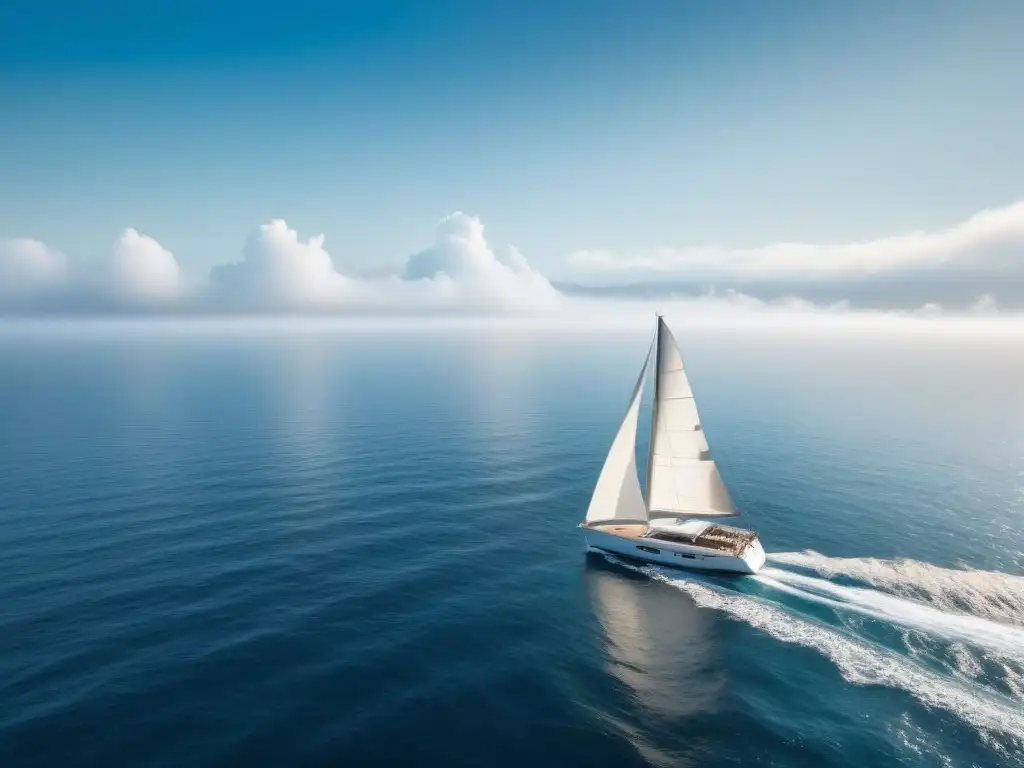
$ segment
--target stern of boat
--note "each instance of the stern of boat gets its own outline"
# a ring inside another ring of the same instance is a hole
[[[766,559],[766,555],[759,539],[755,538],[746,548],[741,558],[742,562],[746,566],[748,574],[755,574],[764,566]]]

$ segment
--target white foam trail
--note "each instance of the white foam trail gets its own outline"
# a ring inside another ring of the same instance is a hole
[[[977,657],[971,653],[970,649],[959,643],[953,643],[949,649],[957,670],[966,676],[972,678],[982,677],[983,669]]]
[[[755,577],[758,581],[786,593],[840,610],[852,610],[856,613],[911,628],[900,635],[911,657],[920,658],[924,652],[949,666],[952,672],[963,678],[989,685],[998,679],[1003,684],[1001,690],[1024,700],[1024,631],[1003,624],[965,615],[945,612],[916,602],[873,590],[849,587],[766,567]],[[927,636],[936,636],[952,643],[944,647],[927,643]],[[983,666],[982,661],[989,663],[988,671]]]
[[[1004,684],[1011,692],[1014,697],[1023,702],[1024,702],[1024,668],[1016,665],[1010,660],[1006,659],[996,659],[994,662],[1000,672]]]
[[[770,562],[813,570],[826,578],[844,576],[866,583],[883,591],[927,603],[945,611],[967,614],[994,621],[1024,627],[1024,578],[1003,573],[966,569],[947,569],[908,559],[886,560],[871,558],[831,558],[813,551],[772,553],[767,556]]]
[[[1024,702],[1024,658],[1009,656],[955,642],[945,646],[920,647],[923,636],[915,632],[904,633],[903,640],[911,655],[916,658],[924,654],[948,667],[953,675],[985,685],[1008,695],[1013,699]],[[925,646],[929,645],[925,639]]]
[[[844,576],[876,586],[881,592],[844,586],[783,571],[782,580],[817,589],[840,600],[853,597],[858,606],[847,603],[842,606],[862,613],[869,611],[913,629],[922,640],[929,634],[957,640],[947,648],[932,647],[926,652],[948,664],[954,672],[967,679],[1001,681],[1001,689],[1024,701],[1024,631],[1018,628],[1024,626],[1024,578],[1003,573],[964,569],[947,569],[911,560],[883,560],[871,558],[830,558],[814,551],[769,554],[768,559],[773,562],[812,570],[824,577]],[[919,642],[911,632],[903,635],[904,642],[912,656],[920,656]],[[763,569],[760,573],[779,578],[778,569]],[[799,587],[789,586],[786,590],[799,595]]]
[[[674,574],[670,575],[655,566],[635,566],[615,558],[610,558],[621,565],[646,574],[686,593],[700,606],[725,612],[780,641],[813,649],[834,663],[845,680],[855,685],[879,685],[906,691],[928,707],[948,712],[977,730],[985,741],[1005,757],[1020,760],[1024,750],[1024,711],[1002,697],[971,690],[961,683],[946,679],[919,667],[904,657],[846,636],[830,629],[793,616],[757,598],[721,591]]]
[[[957,639],[1004,653],[1024,656],[1024,630],[983,618],[944,611],[926,604],[870,589],[839,585],[824,579],[805,576],[773,568],[765,568],[756,576],[759,581],[804,598],[825,604],[835,608],[853,610],[872,617],[952,639]]]

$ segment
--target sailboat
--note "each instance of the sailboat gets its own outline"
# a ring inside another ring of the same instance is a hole
[[[689,569],[744,574],[755,574],[765,563],[765,552],[755,532],[720,524],[718,519],[739,516],[711,454],[678,345],[661,315],[657,316],[655,336],[636,382],[627,410],[609,450],[592,495],[585,519],[581,524],[589,548],[639,560]],[[653,388],[650,444],[647,465],[646,494],[641,490],[636,463],[636,436],[644,381],[653,359]]]

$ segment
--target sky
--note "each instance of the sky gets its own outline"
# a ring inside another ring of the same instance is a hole
[[[1024,5],[1017,2],[775,0],[587,2],[221,2],[189,0],[6,0],[0,11],[0,308],[190,307],[199,309],[273,307],[545,306],[565,294],[614,285],[690,286],[773,299],[785,293],[889,304],[909,310],[928,305],[1024,307],[1024,99],[1017,97],[1024,68]]]

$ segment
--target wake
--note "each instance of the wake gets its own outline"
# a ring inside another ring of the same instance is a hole
[[[895,596],[878,590],[840,585],[823,578],[814,578],[774,568],[765,568],[753,578],[761,583],[779,589],[795,596],[837,609],[854,611],[876,619],[902,625],[949,639],[959,640],[1006,654],[1024,657],[1024,629],[972,615],[950,612],[915,600]]]
[[[754,577],[759,583],[796,598],[831,608],[838,614],[853,613],[910,630],[902,634],[902,642],[908,654],[914,657],[930,657],[962,678],[988,686],[1019,699],[1024,699],[1024,627],[987,618],[995,614],[1008,620],[1021,617],[1007,612],[1008,604],[1005,597],[1019,579],[1005,574],[944,569],[912,561],[829,559],[822,555],[769,555],[771,562],[796,562],[805,567],[809,560],[818,566],[817,572],[846,576],[866,570],[874,575],[880,586],[875,589],[838,584],[823,576],[813,577],[773,567],[764,568]],[[970,597],[952,594],[953,585],[962,580],[968,583]],[[981,615],[948,609],[949,605],[974,607]],[[909,581],[912,574],[925,574],[927,579],[917,585]],[[897,593],[931,596],[930,601],[901,596]]]
[[[826,578],[845,577],[868,585],[882,591],[931,605],[944,611],[971,615],[1024,628],[1024,578],[1001,573],[966,569],[947,569],[907,559],[885,560],[870,558],[831,558],[813,551],[768,554],[768,560],[773,563],[810,570]]]
[[[686,593],[701,607],[718,610],[761,631],[776,640],[813,649],[833,663],[846,681],[855,685],[877,685],[905,691],[928,708],[951,714],[976,730],[984,741],[1001,755],[1024,763],[1024,710],[1015,699],[1024,692],[1024,631],[1018,626],[993,621],[989,617],[944,611],[936,599],[931,605],[884,591],[847,586],[777,568],[765,568],[754,579],[755,583],[781,593],[833,608],[838,612],[847,611],[908,628],[911,635],[935,635],[952,642],[948,649],[957,659],[953,668],[964,673],[950,678],[926,668],[908,656],[852,634],[847,627],[840,628],[815,621],[761,595],[744,594],[683,572],[651,565],[637,565],[606,554],[607,559]],[[825,573],[830,567],[838,574],[850,561],[832,560],[816,553],[785,553],[768,556],[773,563],[800,560],[791,564]],[[985,660],[993,660],[1003,668],[1010,696],[977,684]],[[929,577],[927,593],[951,601],[950,587],[932,572],[944,570],[916,563]],[[985,591],[979,578],[972,599],[991,615],[991,604],[1004,605],[1001,601],[978,603]],[[871,571],[879,581],[885,570],[884,561],[872,561]],[[905,643],[911,656],[919,656],[921,649],[905,636]],[[968,647],[979,646],[991,654],[980,659]],[[897,571],[904,575],[914,571],[901,562]],[[906,593],[919,595],[927,592],[920,587],[913,593],[908,583]],[[891,587],[900,577],[883,582]],[[1015,577],[993,574],[1009,581]]]

